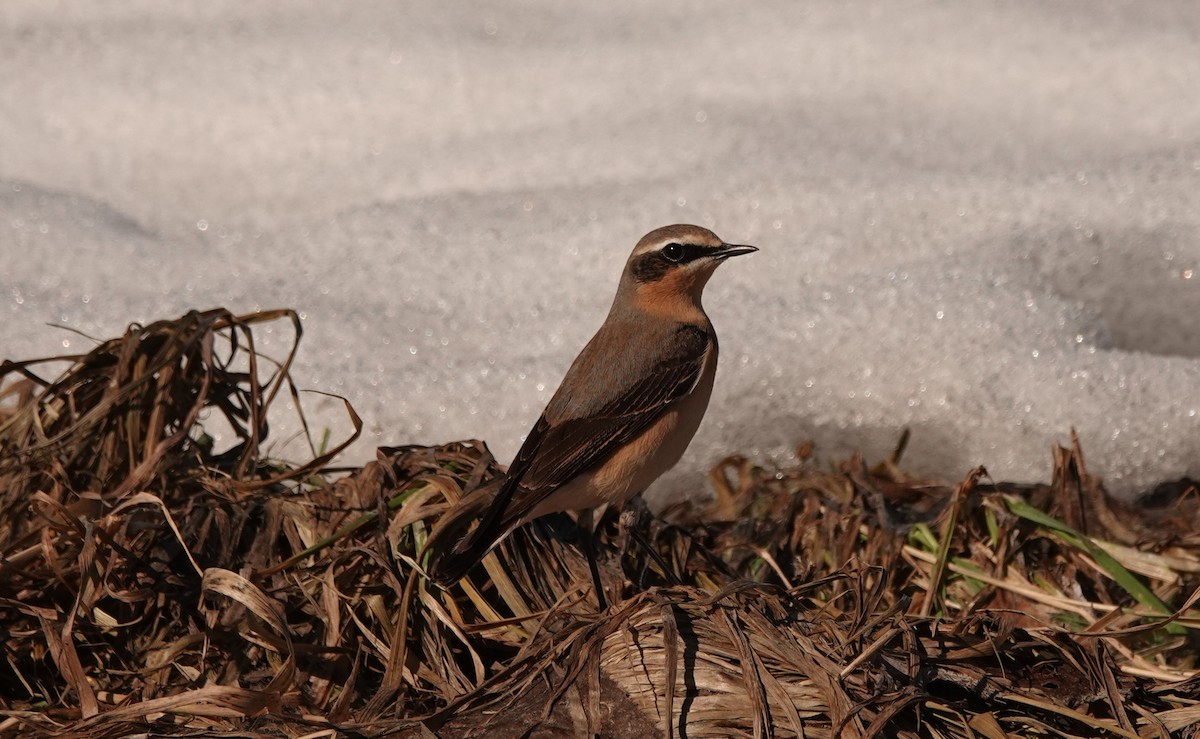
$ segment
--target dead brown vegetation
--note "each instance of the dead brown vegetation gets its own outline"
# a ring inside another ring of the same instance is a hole
[[[1192,737],[1200,720],[1194,604],[1200,584],[1200,531],[1194,487],[1182,483],[1147,505],[1133,508],[1112,502],[1087,470],[1077,442],[1055,452],[1055,478],[1048,486],[993,484],[979,468],[955,486],[908,478],[892,459],[869,468],[856,458],[836,467],[818,466],[803,448],[795,466],[768,470],[733,456],[714,469],[711,509],[605,515],[597,530],[612,607],[597,614],[588,571],[565,516],[521,530],[457,587],[443,592],[421,577],[418,560],[432,523],[467,490],[502,472],[480,442],[380,449],[377,461],[350,471],[326,467],[338,450],[314,450],[309,463],[291,466],[265,456],[269,408],[282,395],[300,405],[288,372],[295,349],[277,364],[255,351],[255,328],[275,321],[301,330],[290,310],[237,317],[219,309],[138,327],[78,358],[55,380],[40,377],[40,361],[0,365],[0,717],[0,736],[111,737],[134,735],[331,736],[606,733],[611,735]],[[204,430],[216,418],[229,430],[219,451]]]

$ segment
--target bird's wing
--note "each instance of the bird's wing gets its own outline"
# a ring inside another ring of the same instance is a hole
[[[701,378],[708,351],[715,345],[715,337],[708,327],[682,324],[654,343],[651,351],[630,363],[626,348],[598,334],[576,360],[553,399],[524,442],[508,472],[508,478],[479,526],[456,549],[456,554],[486,550],[512,526],[561,485],[592,468],[648,427],[670,403],[688,394]],[[578,388],[573,394],[564,388]]]
[[[590,470],[650,425],[668,405],[688,394],[695,386],[703,371],[706,355],[713,341],[711,333],[701,326],[683,325],[654,347],[653,353],[636,366],[615,369],[613,360],[595,356],[586,365],[596,377],[578,378],[592,382],[583,398],[556,396],[530,434],[510,469],[509,477],[516,486],[506,518],[523,515],[537,505],[547,495],[579,474]]]

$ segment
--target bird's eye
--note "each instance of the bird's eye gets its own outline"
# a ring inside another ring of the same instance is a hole
[[[685,251],[683,246],[678,243],[670,243],[663,247],[661,254],[669,261],[676,263],[680,262],[685,257]]]

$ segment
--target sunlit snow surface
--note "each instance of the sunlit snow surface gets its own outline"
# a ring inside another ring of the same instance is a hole
[[[694,222],[762,250],[720,268],[705,301],[721,339],[721,364],[710,412],[686,458],[657,488],[660,496],[697,481],[727,451],[781,458],[809,438],[826,461],[858,448],[877,459],[912,427],[906,467],[953,479],[981,463],[998,479],[1047,479],[1051,446],[1077,428],[1092,468],[1123,494],[1200,470],[1200,17],[1194,2],[859,2],[655,3],[465,2],[292,3],[4,0],[0,19],[0,357],[19,358],[87,349],[91,342],[55,323],[98,337],[117,335],[128,322],[176,316],[191,308],[298,308],[306,318],[296,377],[300,386],[347,395],[365,420],[367,432],[349,460],[365,460],[376,446],[482,438],[507,462],[577,351],[603,319],[628,250],[645,231],[672,222]],[[312,393],[304,399],[314,426],[349,431],[339,402]],[[264,348],[283,354],[282,323]]]

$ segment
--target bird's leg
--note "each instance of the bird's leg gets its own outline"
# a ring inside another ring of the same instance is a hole
[[[630,548],[630,538],[636,541],[646,553],[661,569],[665,578],[673,585],[680,585],[681,581],[658,552],[645,537],[642,532],[642,521],[652,517],[640,493],[628,501],[619,519],[620,534],[623,539],[623,547],[626,554]],[[637,582],[639,587],[648,563],[641,567]]]
[[[634,505],[628,504],[621,511],[618,521],[618,537],[621,543],[621,552],[619,560],[623,571],[625,570],[625,562],[630,560],[632,569],[629,573],[629,580],[637,588],[641,588],[643,583],[647,565],[646,560],[635,557],[632,552],[631,539],[632,531],[637,528],[639,521],[639,513]]]
[[[599,611],[606,611],[608,606],[597,561],[593,529],[593,508],[585,508],[579,512],[577,522],[582,538],[582,545],[588,560],[591,575],[597,598]]]

